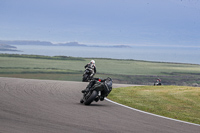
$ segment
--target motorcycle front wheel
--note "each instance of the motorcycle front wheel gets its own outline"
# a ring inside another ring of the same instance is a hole
[[[87,82],[88,80],[88,75],[84,74],[86,75],[83,75],[82,82]]]
[[[94,100],[98,94],[98,92],[94,90],[88,99],[85,99],[87,100],[83,103],[86,105],[90,105]]]

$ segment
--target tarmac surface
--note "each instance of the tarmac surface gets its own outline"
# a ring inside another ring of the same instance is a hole
[[[81,89],[85,89],[88,83],[64,81],[44,80],[23,79],[13,78],[0,78],[0,133],[200,133],[200,126],[175,121],[161,118],[136,111],[117,105],[108,101],[93,102],[90,106],[85,106],[79,102],[82,97]],[[122,84],[114,84],[112,88],[127,86]]]

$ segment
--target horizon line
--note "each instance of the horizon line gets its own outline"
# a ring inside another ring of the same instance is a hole
[[[200,46],[192,45],[187,45],[189,46],[183,45],[172,45],[174,44],[169,45],[163,44],[164,45],[160,44],[137,44],[123,43],[125,44],[121,43],[97,43],[87,42],[71,41],[59,42],[55,41],[51,41],[37,40],[23,40],[25,39],[19,40],[1,40],[0,38],[0,41],[34,41],[45,42],[49,42],[55,45],[57,44],[72,43],[76,42],[76,43],[84,45],[93,46],[120,46],[120,45],[132,47],[137,46],[146,47],[144,46],[151,47],[175,47],[179,48],[177,47],[192,48],[200,48]]]

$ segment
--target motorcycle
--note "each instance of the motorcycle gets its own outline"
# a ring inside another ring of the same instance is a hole
[[[86,87],[90,87],[91,88],[87,88],[89,89],[83,93],[83,97],[80,101],[80,103],[83,103],[85,105],[90,105],[93,101],[97,102],[100,101],[98,100],[103,101],[105,97],[107,97],[110,92],[111,92],[112,88],[112,79],[108,77],[107,79],[102,80],[98,78],[94,78],[94,79],[90,81],[89,85]]]
[[[158,78],[156,81],[155,83],[154,81],[154,86],[161,86],[162,85],[161,81],[162,80]]]
[[[161,86],[162,85],[161,82],[154,82],[154,86]]]
[[[91,80],[93,78],[91,77],[90,77],[92,69],[90,68],[86,68],[83,75],[82,82],[87,82]]]

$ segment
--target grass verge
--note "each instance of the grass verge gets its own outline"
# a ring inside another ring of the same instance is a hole
[[[200,102],[199,104],[200,98],[200,87],[196,87],[176,86],[133,86],[135,87],[119,88],[113,89],[113,90],[109,95],[108,97],[109,99],[124,105],[148,112],[168,117],[181,120],[198,124],[200,124]]]
[[[103,77],[101,78],[111,77],[115,83],[139,84],[146,85],[153,85],[153,83],[157,78],[161,78],[164,85],[170,85],[193,86],[200,86],[200,65],[190,64],[170,63],[152,62],[144,61],[128,60],[106,59],[96,58],[97,73],[94,77]],[[26,78],[28,74],[33,76],[33,78],[38,77],[38,79],[45,79],[45,78],[49,79],[60,80],[60,78],[56,79],[54,74],[61,77],[71,81],[75,80],[81,81],[82,75],[84,70],[84,66],[92,59],[83,58],[79,58],[62,56],[56,56],[52,57],[48,56],[32,55],[27,55],[5,54],[0,54],[0,76],[3,77],[20,76]],[[68,77],[64,76],[64,74],[71,75]],[[50,77],[46,77],[47,74]],[[78,75],[79,77],[74,78]],[[43,77],[36,76],[38,75]],[[30,78],[32,77],[28,76]]]

